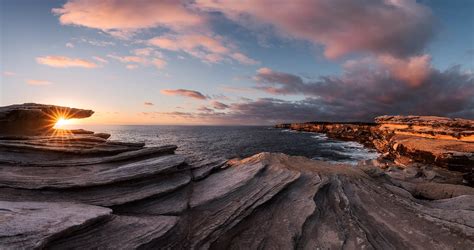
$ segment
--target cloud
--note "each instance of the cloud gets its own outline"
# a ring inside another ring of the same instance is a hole
[[[388,68],[388,69],[395,78],[408,82],[411,85],[416,87],[424,82],[429,75],[431,68],[430,64],[431,58],[429,55],[423,55],[419,56],[414,56],[404,60],[396,58],[389,56],[383,56],[379,57],[379,61]]]
[[[106,55],[111,58],[119,61],[123,63],[135,63],[146,64],[147,62],[147,60],[145,58],[137,56],[119,56],[113,55],[109,54],[111,55]]]
[[[69,42],[64,45],[68,48],[74,48],[75,47],[73,43],[72,43]]]
[[[164,89],[160,91],[163,95],[176,96],[182,96],[197,99],[204,100],[208,98],[201,93],[197,91],[192,90],[180,89],[174,89],[176,90],[168,89]]]
[[[231,57],[237,61],[243,64],[252,65],[259,64],[260,62],[250,58],[243,54],[238,52],[235,52],[231,54]]]
[[[153,55],[151,54],[155,52],[153,48],[145,47],[147,48],[143,48],[135,49],[131,52],[135,55],[140,56],[148,56]]]
[[[301,94],[310,98],[311,102],[322,108],[324,112],[318,112],[321,116],[337,120],[341,119],[370,120],[375,116],[387,114],[421,115],[462,116],[469,118],[474,117],[474,80],[473,75],[464,73],[458,65],[443,71],[431,68],[422,82],[415,84],[400,79],[399,75],[388,73],[384,66],[367,61],[358,63],[356,68],[354,65],[346,66],[345,71],[341,76],[325,76],[316,81],[308,81],[298,76],[268,69],[258,71],[256,76],[257,88],[273,94]]]
[[[136,49],[132,51],[133,56],[119,56],[111,54],[107,55],[110,58],[120,61],[120,62],[128,64],[126,67],[128,69],[135,69],[139,67],[136,64],[140,64],[145,66],[152,65],[156,67],[157,69],[161,69],[167,65],[166,61],[158,56],[162,56],[161,53],[157,52],[150,48],[145,48],[143,49]],[[135,64],[130,64],[134,62]]]
[[[156,58],[152,60],[151,63],[158,69],[160,69],[166,66],[167,65],[166,61],[163,60],[159,58]]]
[[[386,54],[396,57],[412,56],[422,51],[433,36],[435,22],[430,9],[414,0],[373,0],[369,1],[363,0],[305,0],[279,1],[276,8],[273,0],[216,1],[218,0],[197,0],[195,5],[204,10],[221,12],[229,18],[243,24],[247,27],[256,27],[269,26],[284,36],[309,41],[315,44],[324,46],[324,53],[327,58],[334,59],[353,52],[369,52],[379,55]]]
[[[91,39],[81,38],[75,38],[74,40],[79,42],[86,43],[91,45],[100,47],[113,46],[115,45],[115,43],[110,41],[104,41]]]
[[[77,58],[72,58],[64,56],[45,56],[43,57],[37,57],[36,59],[37,63],[50,66],[52,67],[63,68],[75,67],[90,68],[97,68],[98,66],[97,64],[91,61],[83,59]]]
[[[234,46],[228,41],[224,43],[230,44],[230,46],[225,46],[222,38],[218,36],[205,35],[201,34],[183,34],[181,35],[168,35],[158,36],[148,40],[148,44],[164,49],[174,51],[181,51],[198,58],[209,63],[218,63],[228,58],[239,62],[243,64],[256,64],[258,62],[235,50]]]
[[[53,13],[59,16],[60,23],[64,25],[73,25],[82,26],[90,28],[99,29],[110,34],[121,37],[127,37],[139,30],[160,27],[177,31],[199,27],[206,20],[203,16],[192,12],[184,1],[167,0],[155,1],[149,1],[95,0],[68,0],[62,7],[52,9]]]
[[[95,56],[92,58],[101,63],[108,63],[108,61],[107,60],[103,58],[98,56]]]
[[[126,65],[126,68],[130,70],[137,69],[138,67],[139,66],[134,64],[133,64]]]
[[[224,110],[225,109],[229,108],[230,106],[225,104],[221,102],[215,101],[216,100],[212,101],[211,100],[211,104],[214,109]]]
[[[147,106],[152,106],[155,105],[151,102],[144,102],[144,105]]]
[[[3,75],[9,77],[14,76],[17,74],[14,72],[9,71],[5,71],[4,70]]]
[[[214,110],[209,108],[205,106],[199,106],[201,107],[197,108],[198,111],[210,113],[208,112],[214,112]]]
[[[43,85],[48,85],[52,84],[52,82],[44,80],[38,80],[30,79],[26,80],[26,82],[28,85],[34,85],[38,86]]]

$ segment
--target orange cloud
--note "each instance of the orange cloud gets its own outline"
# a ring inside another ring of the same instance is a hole
[[[197,91],[192,90],[180,89],[173,90],[171,89],[164,89],[160,91],[162,94],[172,96],[181,96],[188,97],[196,99],[204,100],[208,98],[201,93]]]
[[[63,68],[76,67],[91,68],[95,68],[99,66],[94,62],[83,59],[77,58],[71,58],[63,56],[45,56],[43,57],[37,57],[36,60],[39,64],[47,65],[52,67]]]
[[[105,1],[101,0],[70,0],[60,8],[55,8],[51,11],[59,17],[60,23],[64,25],[77,25],[92,28],[99,29],[114,35],[123,36],[128,36],[136,30],[157,27],[165,27],[174,30],[178,30],[187,29],[201,25],[205,21],[203,16],[191,12],[182,1],[169,0],[153,1],[132,1],[110,0]]]
[[[28,79],[30,80],[26,80],[26,83],[30,85],[48,85],[52,84],[52,82],[44,80],[40,80]]]

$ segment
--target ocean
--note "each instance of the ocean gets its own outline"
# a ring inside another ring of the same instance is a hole
[[[133,142],[145,142],[147,146],[156,146],[168,144],[174,144],[178,146],[177,153],[186,155],[191,162],[213,157],[224,157],[229,159],[236,157],[247,157],[262,152],[277,152],[297,156],[303,156],[314,159],[341,163],[356,164],[359,160],[375,159],[378,155],[375,150],[369,149],[358,143],[354,142],[337,140],[326,137],[324,134],[277,129],[269,126],[144,126],[129,125],[125,126],[88,126],[83,128],[98,132],[106,132],[112,135],[110,139]]]

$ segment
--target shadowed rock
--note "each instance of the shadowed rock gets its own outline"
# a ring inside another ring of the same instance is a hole
[[[66,203],[28,202],[14,202],[0,201],[0,249],[22,249],[43,248],[52,240],[66,234],[76,228],[88,226],[99,220],[109,215],[112,211],[106,208],[82,204]]]
[[[30,103],[23,104],[0,107],[0,135],[38,135],[51,132],[57,119],[62,118],[66,119],[79,118],[86,118],[91,116],[94,112],[91,110],[78,109],[58,106]]]

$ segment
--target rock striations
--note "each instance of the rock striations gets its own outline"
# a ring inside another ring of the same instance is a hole
[[[91,249],[149,249],[237,249],[392,248],[471,249],[474,244],[474,188],[445,183],[441,192],[434,193],[431,187],[408,168],[397,172],[389,173],[369,162],[361,163],[358,167],[339,165],[281,154],[261,153],[248,158],[231,160],[213,159],[190,165],[183,156],[174,154],[175,146],[148,147],[138,144],[111,142],[91,132],[69,131],[57,139],[57,132],[53,129],[50,134],[22,134],[17,131],[4,133],[0,143],[0,249]]]

